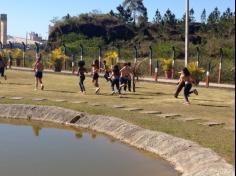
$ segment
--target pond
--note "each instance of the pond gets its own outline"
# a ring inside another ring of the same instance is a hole
[[[169,163],[151,154],[134,148],[113,139],[105,135],[94,133],[96,132],[79,129],[75,129],[71,127],[63,127],[48,123],[22,121],[22,120],[0,120],[0,175],[5,176],[89,176],[177,176],[179,175]]]

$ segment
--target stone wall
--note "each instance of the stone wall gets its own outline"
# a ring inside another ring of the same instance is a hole
[[[126,143],[136,147],[142,149],[155,153],[168,161],[174,165],[176,169],[182,173],[182,176],[235,176],[234,167],[226,162],[226,161],[213,151],[202,147],[196,143],[169,135],[164,133],[148,130],[129,123],[123,120],[113,117],[93,115],[88,114],[57,107],[49,106],[19,105],[0,105],[0,118],[8,118],[21,119],[36,120],[52,122],[95,130],[98,132],[104,133],[114,137]]]

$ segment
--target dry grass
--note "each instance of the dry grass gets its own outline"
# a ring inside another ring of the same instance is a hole
[[[226,126],[232,126],[235,124],[234,107],[234,97],[235,95],[233,91],[202,88],[198,88],[200,96],[190,96],[191,106],[185,106],[182,104],[183,100],[182,96],[178,99],[173,98],[173,92],[176,86],[139,82],[137,85],[137,93],[127,93],[120,98],[117,96],[111,96],[110,84],[104,81],[104,79],[100,79],[101,87],[101,95],[94,95],[94,88],[91,83],[91,78],[86,78],[87,95],[82,95],[79,93],[78,78],[74,76],[70,76],[46,74],[44,78],[45,87],[45,91],[34,91],[34,80],[33,73],[12,71],[7,71],[8,81],[0,83],[0,96],[20,96],[25,97],[22,101],[10,100],[6,98],[0,99],[0,103],[16,103],[35,104],[52,105],[64,107],[93,114],[112,115],[148,129],[161,131],[183,138],[195,141],[202,145],[213,149],[231,163],[234,163],[234,132],[223,129]],[[154,115],[146,115],[136,112],[129,112],[119,109],[112,108],[112,105],[118,105],[119,103],[128,107],[136,107],[148,110],[152,110],[160,111],[164,113],[176,113],[186,117],[196,117],[203,120],[191,122],[181,122],[177,120],[169,119],[163,119],[159,118]],[[206,120],[225,122],[225,126],[208,127],[198,125],[197,123]],[[86,101],[90,103],[101,103],[103,106],[94,107],[84,104],[73,104],[72,101]],[[40,102],[32,102],[32,98],[45,98],[49,100]],[[58,103],[51,101],[56,99],[63,99],[68,102]]]

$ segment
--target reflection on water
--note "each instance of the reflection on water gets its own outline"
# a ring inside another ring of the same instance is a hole
[[[64,128],[50,124],[45,124],[37,122],[0,120],[0,176],[71,176],[75,175],[82,176],[175,176],[179,175],[167,162],[156,157],[150,154],[125,145],[113,139],[103,135],[97,134],[96,132],[68,127]]]
[[[40,135],[39,134],[41,129],[39,126],[32,125],[32,128],[33,132],[36,137]]]

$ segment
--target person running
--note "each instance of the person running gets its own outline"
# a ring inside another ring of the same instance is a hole
[[[13,60],[11,52],[10,52],[8,56],[8,68],[11,69],[12,64],[12,60]]]
[[[96,89],[95,88],[95,93],[98,94],[99,94],[100,90],[99,83],[98,84],[99,74],[99,70],[100,72],[99,65],[99,60],[96,59],[92,65],[92,72],[93,76],[92,81]]]
[[[4,78],[6,80],[7,80],[7,76],[5,74],[5,69],[7,65],[5,63],[2,57],[1,52],[0,54],[0,76]]]
[[[127,63],[129,70],[129,75],[127,84],[128,86],[128,91],[131,92],[131,88],[132,78],[133,72],[131,64],[131,62],[129,62]],[[126,87],[124,87],[125,92],[126,91]]]
[[[81,92],[81,93],[85,94],[86,92],[84,84],[85,78],[85,73],[87,73],[87,71],[85,67],[84,69],[85,63],[84,61],[79,61],[78,65],[79,67],[77,75],[80,76],[80,80],[79,84]]]
[[[120,91],[122,87],[126,88],[123,90],[126,91],[126,89],[130,75],[130,69],[127,62],[126,64],[125,62],[124,66],[120,71],[121,76],[120,77],[120,81],[121,85],[120,86]]]
[[[179,81],[181,83],[185,82],[183,83],[185,83],[184,88],[184,97],[185,101],[184,104],[189,105],[190,103],[188,98],[190,94],[195,93],[193,94],[198,95],[198,91],[195,89],[191,91],[192,85],[192,81],[193,83],[191,76],[191,75],[188,69],[185,67],[181,72],[180,78]]]
[[[103,63],[103,69],[101,70],[105,71],[104,77],[108,83],[110,81],[111,83],[111,79],[109,79],[110,75],[110,71],[109,67],[106,63],[106,60],[104,60]]]
[[[42,81],[43,75],[43,70],[44,68],[42,63],[41,62],[41,55],[40,53],[36,59],[36,62],[34,63],[33,68],[35,72],[35,90],[39,89],[38,88],[38,83],[40,83],[41,89],[42,90],[44,90],[44,86]]]
[[[114,67],[113,67],[111,76],[109,78],[111,81],[112,79],[111,83],[112,91],[112,95],[116,94],[115,93],[114,85],[115,86],[116,86],[117,91],[120,95],[120,88],[119,84],[120,78],[120,72],[119,67],[118,65],[114,65]]]

